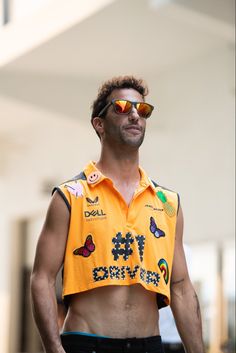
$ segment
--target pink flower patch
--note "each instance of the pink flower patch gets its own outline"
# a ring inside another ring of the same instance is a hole
[[[79,183],[81,182],[74,182],[73,184],[67,185],[69,184],[65,185],[65,186],[71,194],[75,196],[76,198],[84,196],[83,195],[83,188],[81,184]]]

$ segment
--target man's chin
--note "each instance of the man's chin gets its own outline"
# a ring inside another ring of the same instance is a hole
[[[143,135],[141,138],[140,136],[137,138],[133,137],[131,138],[127,138],[124,140],[125,144],[129,145],[130,146],[138,148],[140,147],[142,143],[144,138]]]

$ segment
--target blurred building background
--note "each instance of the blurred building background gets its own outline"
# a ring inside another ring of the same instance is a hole
[[[1,202],[0,223],[0,313],[0,353],[41,352],[40,341],[32,319],[29,301],[29,277],[33,261],[36,243],[50,198],[50,191],[53,185],[79,173],[88,160],[97,160],[99,153],[99,141],[90,124],[90,107],[101,82],[115,75],[132,74],[145,78],[151,91],[148,100],[156,107],[148,125],[146,139],[141,149],[141,164],[155,181],[179,192],[185,216],[185,242],[191,249],[192,279],[201,302],[205,342],[209,353],[234,352],[235,334],[234,168],[234,113],[235,93],[234,70],[234,0],[8,0],[0,0],[0,198]]]

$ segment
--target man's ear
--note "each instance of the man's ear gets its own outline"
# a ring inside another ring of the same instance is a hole
[[[94,128],[99,135],[100,137],[103,134],[104,130],[104,119],[99,117],[94,117],[92,121],[92,124]]]

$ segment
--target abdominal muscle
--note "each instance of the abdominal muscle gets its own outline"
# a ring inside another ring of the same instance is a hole
[[[138,284],[130,286],[107,286],[98,288],[70,296],[69,309],[65,321],[63,329],[64,332],[77,331],[115,338],[147,337],[152,336],[159,335],[158,321],[159,317],[156,299],[156,293],[148,291]]]

